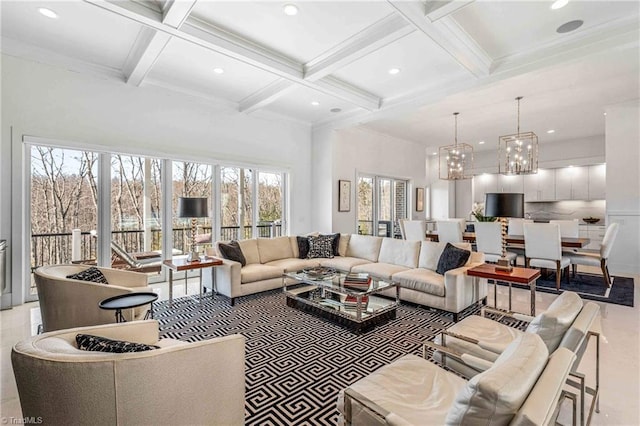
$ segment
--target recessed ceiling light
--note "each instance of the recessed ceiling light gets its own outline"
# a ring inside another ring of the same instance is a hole
[[[47,8],[39,8],[38,10],[40,14],[41,14],[46,17],[53,19],[54,19],[58,18],[58,14],[52,10]]]
[[[479,141],[478,144],[483,145],[481,144],[485,144],[485,141]]]
[[[574,20],[565,23],[558,27],[556,31],[561,34],[570,32],[575,30],[582,26],[584,22],[581,20]]]
[[[608,114],[605,112],[602,114],[605,116]]]
[[[338,113],[342,111],[342,109],[340,108],[334,108],[330,109],[330,112],[334,113]]]
[[[292,4],[287,4],[283,6],[283,11],[286,15],[291,16],[297,15],[298,11],[298,7]]]
[[[551,5],[551,9],[556,10],[561,8],[567,5],[569,1],[570,0],[557,0]]]
[[[551,129],[546,132],[549,134],[555,133],[555,130]]]
[[[433,152],[432,154],[433,156],[437,155],[437,152]]]
[[[321,104],[317,101],[313,101],[312,100],[311,105],[315,106],[319,106]]]
[[[392,75],[397,75],[400,71],[400,69],[398,68],[393,68],[389,69],[388,73]]]
[[[224,69],[217,67],[213,69],[213,72],[217,74],[222,74],[224,73]]]

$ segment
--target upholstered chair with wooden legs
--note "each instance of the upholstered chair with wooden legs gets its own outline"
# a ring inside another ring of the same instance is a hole
[[[497,222],[478,222],[474,224],[477,251],[485,254],[485,261],[490,262],[497,262],[502,256],[502,246],[501,223],[496,221]],[[515,264],[516,262],[517,254],[512,252],[506,252],[506,257],[510,263]]]
[[[582,265],[600,267],[602,271],[604,283],[607,287],[611,287],[611,279],[608,268],[608,258],[618,232],[619,227],[619,223],[611,223],[606,230],[599,253],[578,252],[576,253],[568,254],[572,267],[574,277],[575,275],[577,265]]]
[[[463,233],[462,228],[459,221],[455,220],[444,220],[436,222],[438,237],[438,242],[443,242],[456,243],[463,242]]]
[[[573,220],[550,220],[549,223],[554,224],[558,224],[560,227],[560,231],[561,237],[568,238],[579,238],[579,224],[577,219]]]
[[[560,227],[558,224],[534,223],[525,223],[523,227],[525,243],[525,267],[531,266],[544,269],[552,269],[556,271],[556,288],[559,292],[560,287],[562,271],[565,270],[565,278],[568,283],[569,275],[570,258],[562,255]]]
[[[403,233],[403,237],[405,240],[422,241],[426,240],[426,221],[422,220],[400,220],[401,228]]]

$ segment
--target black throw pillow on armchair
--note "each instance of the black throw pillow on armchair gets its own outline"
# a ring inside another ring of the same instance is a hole
[[[448,242],[439,259],[436,271],[438,274],[443,275],[449,270],[458,268],[464,266],[467,262],[472,252],[454,246]]]

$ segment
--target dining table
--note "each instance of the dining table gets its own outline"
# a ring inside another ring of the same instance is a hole
[[[561,246],[564,248],[583,248],[590,243],[590,239],[581,237],[576,238],[574,237],[561,237]],[[525,240],[523,235],[507,235],[507,244],[524,245]],[[463,232],[463,240],[471,243],[475,243],[476,237],[474,232]],[[437,232],[426,232],[426,238],[434,241],[438,241],[438,236]]]

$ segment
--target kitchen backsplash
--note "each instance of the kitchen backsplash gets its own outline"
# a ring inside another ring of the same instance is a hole
[[[579,219],[580,223],[583,224],[582,218],[591,217],[596,217],[601,219],[598,225],[605,225],[605,200],[595,200],[591,201],[568,201],[525,203],[525,215],[535,220],[568,219]]]

